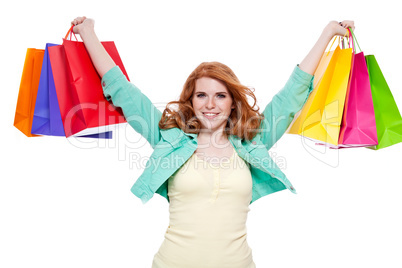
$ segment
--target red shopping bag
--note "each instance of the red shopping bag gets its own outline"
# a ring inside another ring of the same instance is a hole
[[[66,136],[77,135],[87,135],[105,132],[113,129],[113,126],[126,122],[120,109],[116,108],[109,102],[104,97],[100,78],[92,62],[83,42],[75,41],[71,41],[71,34],[72,28],[70,28],[62,45],[50,47],[49,52],[60,111]],[[129,79],[114,42],[101,42],[105,49],[127,78]],[[70,33],[70,40],[66,39]]]

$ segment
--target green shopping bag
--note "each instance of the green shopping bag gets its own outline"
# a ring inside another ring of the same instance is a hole
[[[377,150],[383,148],[402,142],[402,118],[392,94],[387,83],[377,62],[374,55],[365,55],[370,81],[374,107],[376,124],[378,139],[378,145],[366,148],[368,148]]]

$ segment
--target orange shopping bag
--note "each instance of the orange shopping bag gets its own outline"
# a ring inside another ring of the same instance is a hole
[[[22,132],[28,137],[39,136],[37,135],[31,134],[31,129],[35,106],[41,71],[44,54],[44,50],[40,49],[28,48],[26,55],[24,66],[22,74],[18,97],[15,114],[14,122],[14,126]]]

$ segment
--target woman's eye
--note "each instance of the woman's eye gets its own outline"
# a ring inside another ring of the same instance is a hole
[[[218,94],[217,97],[220,98],[225,98],[227,96],[223,94]]]
[[[196,95],[198,98],[205,97],[205,94],[204,93],[200,93]]]

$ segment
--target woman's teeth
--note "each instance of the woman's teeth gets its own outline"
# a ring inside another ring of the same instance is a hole
[[[203,113],[203,115],[207,118],[214,118],[220,113]]]

